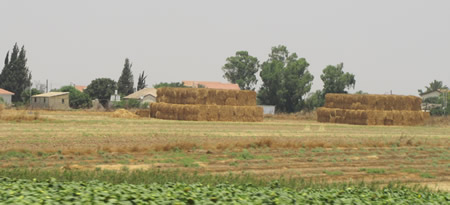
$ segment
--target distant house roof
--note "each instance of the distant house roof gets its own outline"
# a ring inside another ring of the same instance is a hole
[[[1,88],[0,89],[0,94],[13,95],[14,95],[14,93]]]
[[[88,86],[75,85],[74,87],[81,92],[83,92],[87,87]]]
[[[206,88],[221,89],[240,90],[240,89],[238,84],[234,84],[217,82],[205,81],[182,81],[185,86],[190,87],[194,87],[196,88],[200,86],[198,85],[202,85]]]
[[[34,97],[53,97],[61,95],[69,94],[69,92],[49,92],[47,93],[35,95],[31,96]]]
[[[426,92],[419,95],[422,96],[432,93],[436,92],[439,93],[443,93],[447,92],[450,93],[450,90],[446,89],[438,89],[438,90]]]
[[[157,89],[153,88],[146,88],[142,89],[123,98],[128,99],[139,99],[148,95],[153,95],[151,96],[157,97]]]

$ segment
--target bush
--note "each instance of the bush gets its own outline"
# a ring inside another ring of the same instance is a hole
[[[65,86],[59,89],[60,92],[69,92],[69,104],[71,108],[75,109],[84,108],[88,108],[92,107],[92,102],[88,94],[82,92],[78,90],[74,87],[70,86]]]
[[[124,99],[118,102],[113,102],[113,108],[117,109],[122,108],[128,109],[133,108],[141,108],[142,105],[141,104],[139,100],[135,99]]]

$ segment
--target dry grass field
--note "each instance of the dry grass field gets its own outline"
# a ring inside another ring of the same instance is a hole
[[[56,169],[65,170],[128,169],[149,169],[176,170],[209,174],[248,173],[263,178],[276,178],[280,176],[338,182],[375,181],[387,182],[396,181],[414,184],[425,184],[439,189],[450,190],[450,125],[446,119],[434,119],[424,126],[366,126],[319,123],[309,117],[289,115],[271,117],[266,116],[264,122],[212,122],[172,121],[144,118],[132,119],[112,117],[112,113],[104,112],[72,111],[39,111],[39,114],[29,113],[24,114],[35,117],[28,120],[0,120],[0,169],[25,168]],[[17,112],[10,110],[3,110],[3,116]]]

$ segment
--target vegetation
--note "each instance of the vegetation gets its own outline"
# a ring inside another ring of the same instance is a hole
[[[137,89],[138,90],[144,89],[147,85],[146,86],[146,81],[147,75],[144,74],[144,70],[139,76],[138,78]]]
[[[131,71],[132,64],[130,62],[128,58],[126,58],[125,61],[124,67],[122,71],[122,73],[118,81],[117,85],[118,89],[118,93],[123,96],[126,96],[134,92],[134,87],[133,89],[134,84],[133,75]]]
[[[114,80],[107,78],[97,78],[90,83],[84,91],[87,94],[93,99],[98,99],[101,104],[105,107],[106,107],[110,99],[110,96],[114,94],[116,89],[117,89],[117,84]]]
[[[222,68],[225,73],[223,77],[227,79],[229,82],[233,83],[238,84],[241,90],[254,90],[257,82],[256,74],[259,68],[259,63],[257,58],[249,55],[247,51],[237,51],[235,55],[227,58],[226,63]]]
[[[29,104],[30,102],[30,100],[31,96],[40,94],[43,93],[39,90],[35,88],[31,88],[31,94],[29,89],[24,90],[21,95],[22,98],[25,103],[25,104]]]
[[[289,53],[286,46],[281,46],[273,47],[268,60],[261,65],[261,70],[260,74],[263,84],[258,94],[258,99],[261,104],[272,105],[276,105],[278,112],[297,112],[305,107],[303,96],[310,91],[314,77],[308,70],[309,64],[305,58],[299,58],[296,53]]]
[[[449,89],[448,86],[444,85],[442,81],[435,80],[428,85],[430,86],[425,86],[425,89],[427,90],[424,91],[421,89],[418,90],[419,94],[427,93],[429,92],[436,91],[440,89]]]
[[[13,46],[13,49],[10,57],[8,51],[4,62],[4,66],[0,74],[0,87],[16,94],[12,96],[12,102],[21,102],[25,99],[22,99],[22,94],[25,90],[31,86],[31,74],[27,66],[27,62],[26,53],[24,46],[19,50],[17,43]]]
[[[80,91],[74,87],[72,86],[64,86],[58,90],[61,92],[69,92],[69,104],[71,108],[75,109],[84,108],[88,108],[92,107],[92,102],[89,95],[85,93]]]
[[[155,88],[170,87],[187,87],[181,82],[169,82],[171,83],[164,82],[160,82],[162,83],[154,84],[153,87]]]
[[[267,187],[258,187],[250,184],[243,186],[228,184],[220,184],[213,186],[208,186],[198,183],[193,184],[175,183],[138,185],[122,184],[110,184],[97,181],[83,182],[59,182],[55,180],[38,181],[34,180],[21,180],[1,178],[0,185],[5,188],[0,191],[1,201],[6,204],[31,203],[79,203],[83,204],[114,203],[129,203],[140,204],[144,203],[165,204],[212,204],[216,203],[263,204],[293,204],[297,203],[304,204],[364,204],[371,203],[382,204],[386,203],[416,204],[428,203],[445,204],[449,199],[446,193],[438,193],[417,191],[407,188],[388,188],[376,190],[365,187],[348,187],[344,189],[333,188],[317,189],[312,188],[295,191],[291,189],[282,187],[275,183]]]

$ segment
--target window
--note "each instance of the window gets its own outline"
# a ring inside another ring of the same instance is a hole
[[[46,102],[46,98],[43,98],[43,102],[45,103]]]
[[[34,102],[37,102],[37,98],[34,98]]]
[[[64,104],[64,99],[62,99],[62,104]]]

